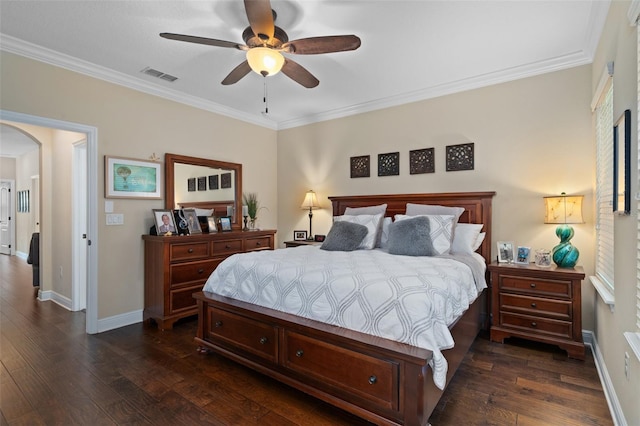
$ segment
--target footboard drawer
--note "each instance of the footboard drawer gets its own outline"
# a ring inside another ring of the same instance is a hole
[[[277,356],[278,328],[217,308],[209,306],[207,318],[209,319],[205,333],[205,339],[218,343],[223,343],[261,357],[275,363],[277,362]]]
[[[282,365],[291,370],[312,377],[321,383],[341,389],[345,389],[351,394],[368,401],[373,402],[376,406],[397,411],[399,396],[398,381],[399,367],[397,363],[377,358],[331,344],[297,333],[285,330]]]

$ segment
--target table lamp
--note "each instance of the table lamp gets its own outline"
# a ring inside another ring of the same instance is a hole
[[[585,223],[582,216],[582,209],[583,195],[567,196],[564,192],[559,196],[554,196],[544,197],[545,205],[545,214],[544,223],[553,224],[559,224],[556,230],[556,234],[560,239],[560,243],[553,248],[552,255],[553,260],[558,267],[571,268],[575,266],[579,257],[579,250],[571,244],[570,240],[574,235],[574,230],[569,224]]]
[[[309,190],[306,194],[303,202],[301,206],[302,209],[310,209],[308,214],[309,218],[309,232],[307,240],[314,240],[312,232],[312,218],[313,214],[311,210],[320,208],[315,192],[313,190]]]

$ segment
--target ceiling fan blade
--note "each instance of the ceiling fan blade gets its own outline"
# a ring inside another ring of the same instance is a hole
[[[241,79],[249,73],[251,69],[247,61],[246,60],[240,64],[229,73],[221,83],[221,84],[225,85],[229,85],[237,83]]]
[[[360,38],[354,35],[343,35],[339,36],[326,36],[306,38],[291,41],[283,44],[282,48],[285,52],[295,54],[319,54],[355,50],[359,48],[361,44]]]
[[[318,86],[319,80],[303,67],[297,63],[287,58],[286,59],[281,71],[290,78],[306,88],[312,88]]]
[[[269,0],[244,0],[245,10],[251,27],[255,35],[263,41],[266,42],[273,38],[275,29],[273,14]]]
[[[164,38],[180,41],[201,44],[229,48],[235,48],[241,50],[246,50],[249,48],[247,46],[233,42],[201,37],[186,35],[170,33],[160,33],[160,36]]]

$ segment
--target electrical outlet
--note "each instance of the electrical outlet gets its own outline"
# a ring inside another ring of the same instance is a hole
[[[624,370],[626,379],[628,382],[630,373],[629,371],[630,365],[629,366],[630,360],[629,353],[627,352],[625,352],[624,357],[625,355],[624,366]]]

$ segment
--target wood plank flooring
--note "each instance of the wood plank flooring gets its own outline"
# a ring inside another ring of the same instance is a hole
[[[141,323],[96,335],[85,335],[85,314],[69,312],[52,302],[38,302],[31,284],[31,267],[19,258],[0,255],[0,425],[251,425],[367,425],[364,421],[214,354],[199,354],[193,341],[196,325],[194,320],[180,321],[171,331],[161,332],[155,327]],[[610,425],[612,422],[590,351],[585,362],[568,359],[565,353],[555,347],[515,340],[503,345],[489,342],[485,335],[477,338],[430,419],[431,425]]]

